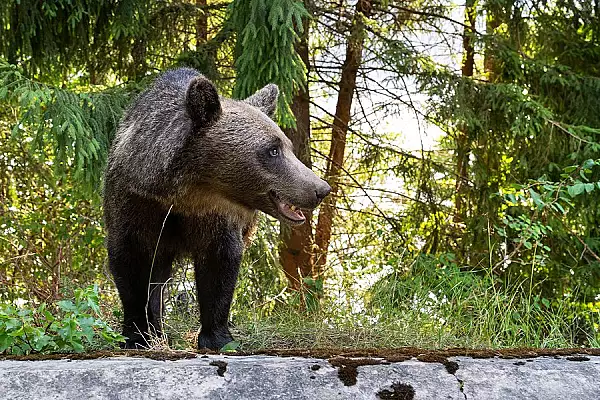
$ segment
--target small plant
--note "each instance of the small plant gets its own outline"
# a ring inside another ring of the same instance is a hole
[[[115,331],[100,318],[98,286],[94,285],[81,289],[76,289],[73,300],[64,300],[57,302],[53,307],[43,303],[38,307],[30,309],[17,307],[10,305],[0,305],[0,353],[19,355],[34,353],[65,352],[83,352],[86,348],[105,347],[116,348],[125,338]]]
[[[321,278],[316,279],[309,277],[303,278],[304,286],[304,292],[302,293],[307,311],[312,312],[316,312],[319,308],[319,303],[320,299],[324,296],[323,283],[323,279]]]

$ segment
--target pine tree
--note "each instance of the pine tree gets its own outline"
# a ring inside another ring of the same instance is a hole
[[[294,117],[290,107],[294,96],[304,85],[306,77],[306,67],[299,55],[295,50],[295,45],[304,29],[303,18],[309,16],[301,1],[292,0],[235,0],[231,5],[231,20],[237,36],[236,44],[235,65],[237,75],[233,95],[239,98],[245,98],[269,83],[276,83],[280,89],[280,93],[278,105],[278,113],[280,125],[284,127],[295,127]]]
[[[370,1],[359,0],[357,3],[348,40],[345,59],[339,84],[339,91],[334,119],[332,127],[332,136],[328,160],[326,176],[332,187],[330,196],[326,198],[320,209],[316,232],[315,242],[321,253],[317,261],[318,268],[316,275],[321,277],[326,263],[327,252],[331,238],[332,224],[339,184],[340,174],[343,166],[347,132],[351,114],[352,101],[356,85],[357,73],[361,63],[363,47],[365,36],[364,19],[370,17],[372,5]]]
[[[474,265],[494,259],[493,268],[495,274],[508,277],[530,276],[532,282],[541,282],[547,296],[563,292],[566,276],[580,284],[589,284],[598,261],[597,213],[595,207],[587,208],[597,202],[597,192],[590,190],[585,197],[580,195],[586,184],[599,178],[598,171],[591,167],[600,147],[596,133],[600,127],[598,98],[600,85],[598,41],[599,13],[589,2],[560,1],[554,7],[538,0],[527,4],[512,0],[489,0],[482,4],[486,20],[486,33],[472,36],[480,43],[483,70],[473,76],[439,73],[425,84],[438,100],[436,119],[462,128],[470,134],[454,144],[460,148],[469,149],[471,156],[464,175],[458,173],[460,181],[469,182],[469,188],[462,196],[461,214],[467,214],[463,244],[470,244],[462,262]],[[464,151],[458,152],[455,161],[463,168]],[[507,247],[501,251],[495,246],[490,256],[490,243]],[[581,265],[573,275],[567,272],[573,265]],[[522,265],[532,262],[535,267],[523,270]],[[582,258],[570,256],[575,247]]]
[[[290,227],[281,223],[280,230],[281,243],[279,251],[281,265],[288,279],[289,286],[296,290],[300,289],[304,277],[312,277],[313,273],[315,253],[313,247],[314,241],[313,230],[312,211],[305,211],[306,222],[298,227]],[[294,96],[291,108],[295,118],[296,126],[285,130],[286,135],[290,138],[294,146],[295,155],[308,167],[312,167],[311,152],[311,129],[310,106],[310,96],[308,82],[310,64],[309,59],[309,19],[304,17],[302,33],[295,49],[307,70],[306,77],[298,93]]]

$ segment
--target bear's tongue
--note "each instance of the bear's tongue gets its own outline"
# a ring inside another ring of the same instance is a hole
[[[279,212],[291,220],[297,222],[305,221],[305,217],[300,209],[292,205],[280,201],[276,204],[278,205]]]

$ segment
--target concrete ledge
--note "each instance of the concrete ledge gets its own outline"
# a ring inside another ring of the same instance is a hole
[[[452,357],[442,362],[424,362],[413,359],[401,362],[388,362],[375,358],[334,358],[329,360],[297,357],[204,355],[196,358],[173,361],[160,361],[143,358],[119,357],[85,360],[0,361],[0,399],[189,399],[381,399],[481,399],[485,400],[506,399],[552,399],[587,400],[600,398],[600,357],[591,355],[543,357],[519,359]]]

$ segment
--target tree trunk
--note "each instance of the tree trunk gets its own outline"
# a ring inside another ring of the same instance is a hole
[[[331,145],[327,165],[326,177],[332,188],[330,195],[326,198],[321,206],[316,231],[315,242],[319,252],[316,262],[316,277],[322,276],[332,232],[332,223],[335,212],[336,200],[340,184],[339,179],[343,164],[347,133],[350,117],[353,95],[355,90],[357,73],[362,59],[362,53],[364,41],[364,18],[370,15],[372,5],[370,0],[358,0],[347,45],[346,56],[342,69],[335,115],[333,123]]]
[[[499,64],[494,54],[497,50],[494,45],[494,43],[486,43],[484,54],[484,69],[488,79],[492,84],[499,77]],[[496,30],[500,25],[503,19],[502,10],[500,5],[490,2],[486,3],[486,32],[489,37],[493,37]]]
[[[298,227],[290,227],[281,223],[281,234],[280,261],[291,288],[297,290],[302,286],[302,277],[312,276],[314,264],[312,221],[312,212],[305,212],[306,222]],[[303,23],[303,33],[296,47],[297,52],[307,68],[307,78],[305,86],[296,94],[291,107],[296,121],[296,129],[286,129],[285,133],[293,143],[296,156],[308,167],[312,167],[310,148],[310,101],[308,87],[309,53],[308,40],[309,27],[307,18]]]
[[[206,42],[208,37],[207,35],[208,25],[207,26],[208,21],[207,14],[205,6],[207,5],[207,0],[196,0],[196,5],[199,9],[199,15],[196,21],[196,46]]]
[[[464,223],[466,216],[466,211],[465,207],[468,193],[468,166],[470,150],[469,133],[467,125],[459,129],[456,139],[456,178],[455,201],[455,208],[454,223]],[[473,35],[475,26],[476,10],[476,0],[467,0],[465,7],[465,25],[463,33],[463,48],[462,77],[473,77],[474,71],[474,56]]]

